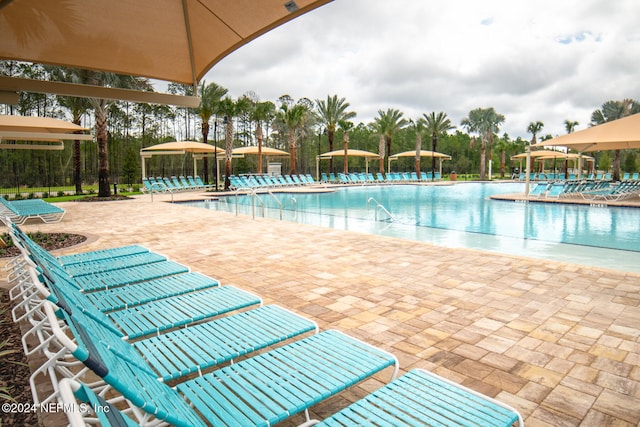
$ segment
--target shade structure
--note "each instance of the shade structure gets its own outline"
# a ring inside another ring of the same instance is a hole
[[[26,61],[139,76],[187,84],[195,86],[212,66],[233,51],[274,28],[329,2],[330,0],[149,0],[68,0],[62,1],[40,0],[7,0],[0,3],[0,59]],[[0,92],[8,89],[0,86]]]
[[[420,157],[433,157],[440,158],[446,160],[451,160],[451,156],[443,153],[430,151],[431,150],[420,150]],[[407,151],[395,154],[389,157],[394,160],[400,157],[416,157],[416,149],[411,151]]]
[[[553,150],[537,149],[539,150],[534,150],[530,151],[530,157],[533,158],[543,157],[546,158],[565,158],[567,154],[561,151]],[[526,158],[528,154],[527,152],[522,153],[512,156],[511,155],[511,160],[527,159]]]
[[[67,121],[45,117],[22,116],[2,115],[0,119],[0,148],[9,149],[29,149],[52,150],[60,150],[64,149],[62,141],[67,140],[92,140],[94,136],[82,133],[74,133],[89,131],[87,129]],[[44,142],[44,144],[32,144],[33,141]],[[15,143],[1,143],[1,141],[15,141]],[[17,141],[26,141],[27,143],[18,143]]]
[[[548,147],[549,146],[562,146],[573,149],[579,152],[588,152],[608,150],[614,150],[633,149],[640,148],[640,113],[616,120],[541,142],[537,145]]]
[[[347,157],[361,157],[365,158],[365,169],[368,174],[368,161],[375,158],[379,158],[379,154],[363,150],[353,149],[347,149]],[[344,156],[345,152],[345,149],[341,149],[323,153],[317,156],[316,157],[316,179],[319,179],[319,161],[322,159],[330,159],[336,157]]]
[[[420,150],[420,157],[438,158],[439,162],[439,172],[442,176],[442,162],[445,160],[451,160],[452,157],[446,154],[438,152],[434,152],[429,150]],[[416,157],[416,150],[412,150],[399,153],[389,156],[388,161],[388,169],[390,172],[391,161],[396,160],[401,157]]]
[[[379,158],[378,154],[363,150],[353,149],[347,149],[347,156],[352,157],[362,157]],[[343,149],[339,150],[336,150],[329,152],[324,153],[317,156],[323,159],[328,159],[332,157],[344,156],[344,150]]]
[[[145,159],[150,158],[154,155],[178,155],[188,153],[193,153],[194,171],[197,171],[197,160],[201,159],[205,156],[210,156],[216,154],[225,154],[224,150],[216,146],[194,141],[174,141],[155,145],[141,149],[140,151],[142,170],[142,178],[146,178],[146,166]]]
[[[258,155],[259,151],[257,146],[250,146],[246,147],[240,147],[232,150],[233,155]],[[264,147],[264,145],[261,149],[261,154],[267,156],[288,156],[289,154],[288,152],[281,150],[269,147]]]

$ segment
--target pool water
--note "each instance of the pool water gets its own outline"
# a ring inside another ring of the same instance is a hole
[[[418,185],[367,186],[341,188],[329,193],[286,193],[260,194],[260,200],[254,200],[254,212],[256,216],[266,216],[322,226],[429,242],[448,247],[463,247],[549,259],[630,271],[640,272],[640,209],[562,204],[530,203],[490,200],[491,194],[524,193],[524,183],[460,183],[453,185],[422,186]],[[237,203],[239,214],[251,214],[252,196],[231,196],[216,202],[199,202],[199,206],[235,212]]]

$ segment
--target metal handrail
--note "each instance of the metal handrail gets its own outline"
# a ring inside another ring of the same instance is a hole
[[[268,194],[274,199],[279,206],[279,210],[280,220],[284,219],[283,218],[283,206],[281,201],[277,198],[275,196],[270,189],[267,189]]]
[[[367,201],[367,205],[368,207],[372,201],[376,204],[375,217],[376,222],[378,219],[378,210],[383,210],[392,221],[396,221],[396,218],[392,215],[388,209],[387,209],[373,197],[369,197]]]
[[[263,218],[264,216],[264,209],[265,205],[263,200],[258,195],[254,188],[248,187],[240,187],[235,190],[236,202],[236,217],[238,214],[238,195],[240,191],[245,191],[251,193],[252,197],[252,219],[255,219],[255,199],[257,198],[260,202],[262,206]]]

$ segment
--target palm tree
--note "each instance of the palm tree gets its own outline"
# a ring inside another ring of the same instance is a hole
[[[195,111],[202,121],[201,128],[203,141],[206,145],[208,142],[208,135],[210,130],[210,126],[209,122],[212,116],[218,114],[221,99],[227,94],[228,90],[215,83],[211,83],[207,85],[204,80],[199,87],[200,105]],[[207,184],[209,181],[208,170],[208,159],[205,155],[203,163],[204,173],[204,180]]]
[[[248,111],[251,100],[248,97],[244,96],[235,101],[229,97],[225,97],[219,102],[218,111],[223,115],[224,119],[223,123],[225,126],[225,176],[224,187],[225,191],[229,190],[230,184],[231,168],[231,164],[234,136],[234,125],[233,121],[235,116],[243,112]]]
[[[535,148],[534,146],[537,144],[537,134],[541,131],[544,126],[544,123],[540,121],[535,121],[537,122],[532,122],[528,125],[527,132],[532,134],[531,146]]]
[[[567,119],[564,122],[565,128],[567,132],[568,133],[572,133],[575,129],[575,127],[579,125],[579,122],[575,121],[571,121]]]
[[[380,150],[381,160],[380,168],[382,173],[384,173],[384,160],[390,155],[393,136],[408,124],[408,121],[402,117],[403,113],[396,109],[389,108],[387,111],[378,110],[378,116],[374,120],[374,128],[383,136],[386,146],[386,150]]]
[[[422,114],[426,124],[427,133],[431,135],[432,145],[432,151],[435,153],[437,149],[438,137],[440,135],[446,135],[448,131],[456,127],[452,125],[450,120],[444,112],[435,113],[434,111],[429,114]],[[435,156],[432,156],[432,180],[435,180]],[[419,177],[419,162],[417,165],[417,171]]]
[[[422,179],[421,178],[421,170],[420,166],[422,143],[422,133],[425,128],[426,122],[424,118],[418,118],[415,122],[411,119],[409,120],[409,124],[416,132],[415,153],[416,151],[414,167],[418,180]]]
[[[591,121],[592,125],[596,125],[615,120],[640,112],[640,104],[638,101],[631,99],[625,99],[621,101],[608,101],[603,104],[601,110],[595,110],[592,114]],[[620,150],[614,150],[613,173],[613,181],[620,181]]]
[[[480,136],[481,144],[480,169],[480,180],[486,179],[486,159],[487,147],[490,151],[495,133],[499,132],[499,125],[503,123],[505,119],[503,115],[496,113],[493,107],[485,109],[481,108],[474,109],[470,112],[468,117],[462,119],[461,125],[466,128],[468,132],[475,132]],[[475,140],[472,137],[472,142]]]
[[[294,103],[292,97],[285,95],[279,98],[281,104],[277,116],[281,123],[285,128],[288,134],[287,138],[290,152],[290,174],[297,174],[297,153],[298,139],[304,131],[304,129],[311,117],[311,109],[313,105],[308,99],[302,98]]]
[[[264,102],[259,102],[255,103],[252,109],[251,114],[252,119],[256,121],[256,130],[255,132],[258,145],[258,159],[257,172],[261,174],[263,169],[262,162],[262,148],[264,136],[263,133],[263,124],[271,122],[275,116],[275,104],[269,101]]]
[[[98,197],[108,197],[111,195],[109,175],[108,142],[107,124],[108,122],[108,112],[109,108],[115,101],[95,98],[89,98],[92,108],[93,106],[95,117],[96,135],[98,150]],[[89,84],[100,86],[105,86],[123,88],[130,88],[145,89],[150,87],[147,80],[129,76],[120,75],[112,73],[93,71],[88,71],[87,79]]]
[[[343,159],[343,171],[346,175],[348,172],[348,154],[349,134],[350,130],[354,128],[353,122],[346,120],[340,120],[338,124],[340,129],[343,133],[343,148],[344,152]]]
[[[326,127],[328,139],[329,151],[333,151],[335,131],[340,122],[341,121],[348,120],[356,116],[356,112],[347,111],[350,105],[344,98],[340,98],[336,95],[328,96],[326,100],[316,100],[317,114],[318,121]],[[330,172],[334,172],[333,162],[333,158],[331,158],[329,168]]]

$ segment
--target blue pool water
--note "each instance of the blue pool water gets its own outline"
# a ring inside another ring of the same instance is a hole
[[[559,260],[595,266],[640,272],[640,209],[585,206],[581,205],[509,202],[488,199],[490,195],[524,192],[524,183],[461,183],[455,185],[433,186],[406,185],[350,187],[337,189],[330,193],[287,193],[261,194],[253,209],[257,218],[263,215],[263,204],[265,216],[279,218],[281,211],[283,219],[322,226],[430,242],[447,247],[465,247],[542,258]],[[217,202],[199,202],[200,206],[232,212],[236,212],[236,196]],[[239,214],[251,214],[251,196],[238,196],[237,202]]]

